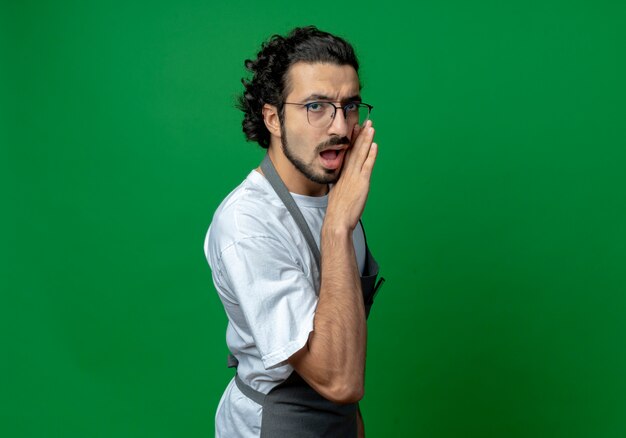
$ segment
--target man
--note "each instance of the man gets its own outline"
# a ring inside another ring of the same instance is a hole
[[[242,128],[248,138],[269,149],[265,160],[218,206],[205,241],[205,251],[217,290],[228,317],[227,344],[232,354],[229,363],[237,367],[236,376],[225,390],[216,413],[216,437],[364,437],[363,424],[357,403],[363,397],[366,348],[366,318],[376,290],[377,265],[369,252],[360,220],[369,191],[370,179],[378,149],[369,115],[371,106],[361,101],[357,59],[351,46],[342,39],[310,26],[293,30],[286,38],[276,35],[263,45],[256,59],[244,63],[253,76],[250,81],[242,80],[245,87],[239,106],[245,114]]]

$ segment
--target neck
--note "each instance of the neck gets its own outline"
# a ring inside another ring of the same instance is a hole
[[[320,184],[310,180],[298,170],[284,154],[281,147],[273,144],[268,148],[268,154],[278,174],[288,190],[292,193],[308,196],[325,196],[328,192],[328,184]]]

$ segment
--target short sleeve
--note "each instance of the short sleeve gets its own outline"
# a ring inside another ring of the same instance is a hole
[[[247,237],[232,244],[222,251],[219,263],[218,277],[230,294],[242,313],[249,330],[259,351],[264,367],[268,369],[281,365],[294,353],[301,349],[306,343],[313,326],[314,315],[317,304],[317,295],[312,282],[307,276],[295,257],[276,239],[271,237]]]

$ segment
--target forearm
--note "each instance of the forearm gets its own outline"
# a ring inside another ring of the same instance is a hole
[[[367,332],[365,314],[359,275],[352,238],[352,230],[339,230],[326,222],[322,232],[322,276],[319,300],[314,322],[315,328],[310,340],[309,347],[313,354],[317,355],[329,379],[349,386],[362,392],[365,361]]]
[[[326,222],[322,228],[321,243],[322,264],[321,285],[318,303],[314,319],[314,331],[310,334],[307,346],[293,357],[294,367],[306,369],[305,380],[318,392],[327,398],[337,402],[354,402],[362,398],[366,349],[366,332],[365,313],[351,230],[333,226],[331,222]]]

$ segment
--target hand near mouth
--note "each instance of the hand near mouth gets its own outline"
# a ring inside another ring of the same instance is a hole
[[[342,229],[354,230],[363,212],[369,191],[370,181],[379,146],[373,142],[374,132],[372,122],[368,120],[361,129],[357,124],[353,133],[354,141],[349,149],[345,152],[345,157],[340,177],[330,193],[324,226]]]

